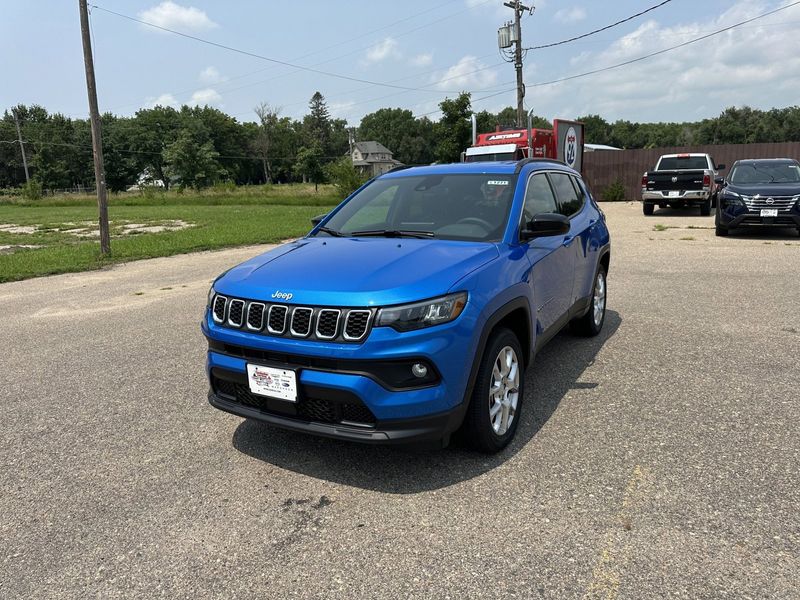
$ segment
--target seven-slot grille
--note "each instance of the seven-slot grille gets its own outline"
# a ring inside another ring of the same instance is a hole
[[[356,309],[321,307],[295,307],[279,304],[270,304],[217,295],[212,300],[211,309],[213,320],[220,325],[280,337],[304,338],[322,341],[331,341],[355,343],[363,341],[368,335],[374,312],[368,309]]]
[[[763,209],[777,209],[779,213],[784,212],[789,212],[792,208],[797,200],[797,196],[741,196],[749,211],[759,212]]]

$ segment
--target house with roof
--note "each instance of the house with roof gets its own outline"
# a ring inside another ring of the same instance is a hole
[[[376,141],[366,141],[362,142],[355,142],[352,147],[351,154],[352,163],[361,173],[370,177],[374,177],[382,174],[401,164],[400,162],[394,159],[392,151]]]

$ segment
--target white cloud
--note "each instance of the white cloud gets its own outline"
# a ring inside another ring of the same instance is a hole
[[[183,31],[204,31],[218,26],[212,21],[204,11],[191,6],[182,6],[170,0],[166,0],[151,8],[138,13],[138,17],[142,20],[161,27]]]
[[[151,97],[146,100],[145,104],[148,108],[152,108],[156,106],[169,107],[178,108],[179,103],[175,97],[170,93],[165,93],[155,98]]]
[[[586,19],[587,15],[586,11],[583,8],[578,7],[559,9],[554,16],[555,20],[564,23],[574,23]]]
[[[462,58],[454,65],[449,68],[443,75],[434,77],[437,89],[444,90],[451,90],[460,89],[469,90],[484,89],[496,83],[497,77],[497,73],[483,63],[474,56],[468,55]]]
[[[200,72],[199,77],[199,81],[206,84],[215,84],[224,81],[224,79],[216,68],[212,66],[208,66]]]
[[[390,36],[380,42],[370,47],[366,54],[366,57],[364,61],[367,64],[372,64],[384,61],[388,58],[397,58],[401,55],[398,49],[398,42]]]
[[[189,103],[191,105],[203,106],[207,105],[212,106],[217,106],[221,104],[222,98],[220,94],[213,88],[206,88],[194,92]]]
[[[411,58],[410,63],[413,66],[418,67],[422,67],[431,65],[433,61],[433,53],[423,53],[415,56]]]
[[[725,107],[748,105],[763,109],[795,105],[800,94],[800,78],[786,75],[800,72],[800,56],[796,51],[796,28],[787,24],[800,17],[800,8],[792,8],[773,16],[661,55],[591,76],[554,85],[535,87],[536,82],[580,73],[618,64],[687,41],[755,16],[782,5],[770,0],[739,1],[712,21],[691,22],[673,26],[664,26],[655,20],[649,20],[597,52],[577,52],[568,69],[560,73],[552,70],[535,78],[526,78],[529,99],[534,98],[539,111],[553,117],[569,118],[594,112],[610,120],[621,119],[644,121],[682,121],[718,115]],[[698,106],[706,107],[702,116],[697,113]]]
[[[349,101],[338,102],[332,103],[328,106],[331,116],[338,118],[346,118],[349,116],[352,109],[355,105],[355,100],[347,100]]]

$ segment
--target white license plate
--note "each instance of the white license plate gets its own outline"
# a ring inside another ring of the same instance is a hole
[[[778,215],[778,209],[761,209],[760,214],[761,217],[777,217]]]
[[[259,395],[283,400],[293,402],[297,402],[297,377],[295,371],[258,365],[247,364],[247,368],[249,388],[252,393]]]
[[[669,191],[668,193],[668,197],[679,197],[680,193],[680,191]]]

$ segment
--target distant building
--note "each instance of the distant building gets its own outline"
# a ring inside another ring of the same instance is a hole
[[[373,177],[380,175],[403,163],[393,159],[393,153],[387,148],[378,142],[374,141],[367,141],[363,142],[355,142],[352,147],[351,158],[354,166],[363,174]]]

